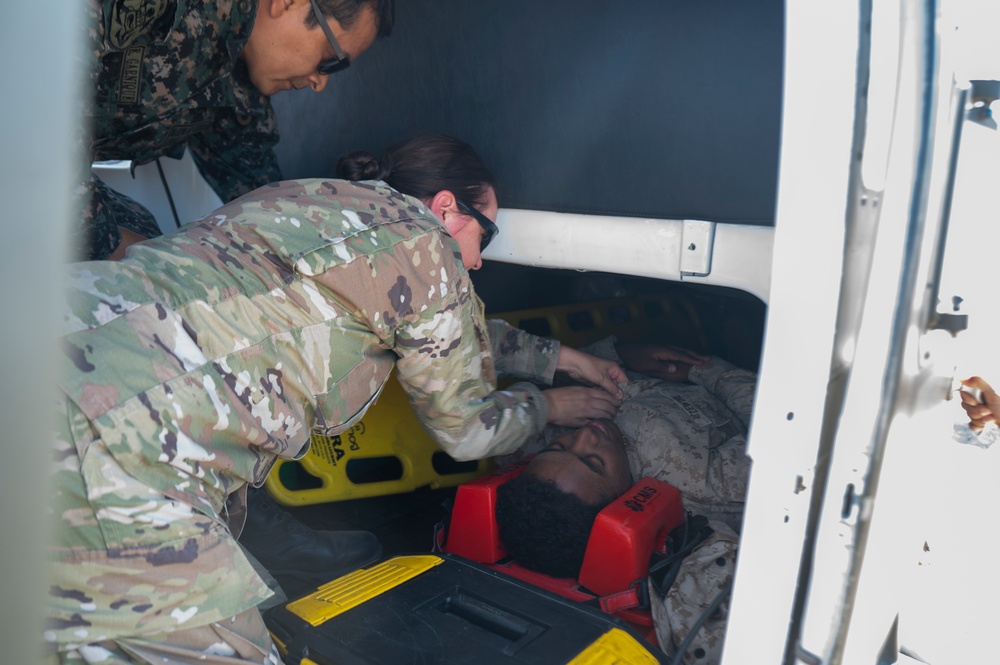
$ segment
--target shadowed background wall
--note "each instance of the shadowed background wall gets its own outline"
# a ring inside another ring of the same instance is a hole
[[[282,137],[277,152],[286,178],[332,176],[338,157],[361,148],[377,154],[394,141],[420,131],[439,131],[467,140],[479,150],[498,177],[501,207],[663,218],[695,218],[728,223],[773,224],[777,177],[782,81],[783,4],[778,0],[636,0],[626,3],[603,0],[398,0],[396,26],[392,37],[378,42],[346,71],[334,75],[324,93],[281,93],[273,97]]]

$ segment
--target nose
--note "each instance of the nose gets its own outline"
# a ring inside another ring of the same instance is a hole
[[[329,79],[329,75],[321,74],[317,71],[307,77],[307,80],[314,91],[318,93],[323,91],[325,88]]]
[[[594,448],[597,441],[597,436],[595,431],[591,427],[584,426],[575,432],[571,440],[570,449],[576,452],[582,452]]]

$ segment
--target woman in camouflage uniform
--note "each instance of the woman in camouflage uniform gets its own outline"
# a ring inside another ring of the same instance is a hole
[[[49,580],[50,658],[53,662],[279,663],[256,606],[270,594],[237,545],[240,507],[248,485],[260,486],[277,457],[296,460],[306,453],[312,429],[333,435],[352,427],[377,398],[393,367],[426,430],[456,459],[472,459],[511,451],[550,422],[571,425],[615,413],[625,375],[618,365],[485,319],[467,272],[481,265],[480,251],[494,234],[497,203],[492,176],[469,146],[446,136],[422,136],[394,147],[381,162],[359,153],[343,161],[342,171],[359,182],[323,179],[277,182],[254,191],[172,234],[132,246],[124,261],[79,263],[69,267],[53,460],[53,514],[56,520]],[[497,391],[498,372],[547,383],[560,370],[598,387],[541,390],[526,381]]]

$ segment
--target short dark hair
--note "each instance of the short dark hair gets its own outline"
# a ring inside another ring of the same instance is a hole
[[[509,555],[521,566],[555,577],[578,577],[586,551],[590,533],[597,515],[610,501],[596,505],[589,505],[575,495],[562,491],[551,481],[539,479],[526,472],[497,488],[496,517],[500,538]]]
[[[496,188],[494,176],[474,149],[468,144],[456,138],[442,134],[424,133],[402,141],[390,147],[379,160],[369,152],[355,152],[341,158],[336,167],[336,177],[349,180],[383,180],[399,192],[426,201],[442,190],[449,190],[460,200],[474,206],[485,204],[487,191]]]
[[[316,0],[319,6],[325,16],[336,20],[344,30],[350,30],[353,26],[364,7],[370,7],[374,13],[377,27],[376,37],[390,37],[394,25],[395,13],[395,0]],[[307,12],[306,25],[313,26],[318,25],[318,21],[313,12]]]

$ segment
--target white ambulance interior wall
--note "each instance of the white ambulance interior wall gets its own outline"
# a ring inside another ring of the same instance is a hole
[[[136,167],[133,175],[130,161],[117,161],[99,162],[92,165],[92,171],[109,186],[143,204],[153,213],[162,232],[168,233],[176,230],[178,226],[201,218],[223,203],[201,175],[189,152],[185,151],[184,157],[180,160],[164,157],[158,160],[163,172],[162,178],[155,161]],[[176,218],[170,203],[172,197]]]

